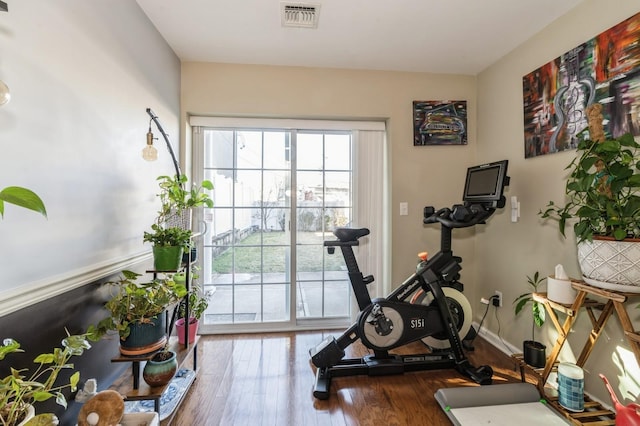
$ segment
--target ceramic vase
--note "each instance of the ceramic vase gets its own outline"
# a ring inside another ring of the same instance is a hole
[[[172,351],[165,352],[159,352],[151,359],[147,361],[143,369],[143,379],[151,387],[163,386],[170,382],[174,376],[177,370],[177,362],[176,353]],[[164,354],[169,354],[168,359],[163,359],[159,358]]]

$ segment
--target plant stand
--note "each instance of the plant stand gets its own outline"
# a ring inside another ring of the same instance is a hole
[[[557,370],[557,358],[581,309],[586,310],[592,325],[592,329],[575,364],[583,368],[586,362],[611,315],[616,312],[628,341],[638,362],[640,363],[640,334],[634,330],[624,304],[630,297],[639,297],[640,293],[625,293],[594,287],[587,284],[580,280],[572,279],[572,287],[578,292],[573,305],[564,305],[548,300],[545,293],[534,293],[533,297],[535,301],[543,303],[551,321],[558,332],[558,337],[547,360],[544,368],[535,369],[527,365],[522,358],[522,354],[515,354],[511,356],[519,366],[522,381],[525,382],[525,372],[532,373],[536,379],[539,392],[552,406],[576,425],[588,424],[615,425],[615,413],[606,409],[596,402],[585,396],[585,411],[576,413],[567,411],[558,404],[557,396],[549,396],[545,394],[544,386],[551,372]],[[586,297],[593,296],[605,299],[605,303]],[[558,312],[566,315],[564,322],[560,322]],[[600,310],[599,315],[593,310]],[[594,419],[599,422],[593,424]]]
[[[141,374],[140,363],[150,360],[156,352],[140,356],[126,356],[121,354],[110,361],[115,362],[132,362],[131,374],[125,373],[118,378],[111,387],[123,395],[126,401],[153,401],[154,411],[160,415],[162,397],[175,380],[181,380],[181,384],[179,394],[173,397],[171,404],[173,410],[169,413],[163,413],[161,420],[161,425],[169,425],[188,390],[195,379],[197,368],[197,346],[200,338],[197,334],[193,343],[188,342],[188,328],[185,328],[185,344],[179,344],[177,336],[169,337],[168,349],[172,350],[177,354],[178,371],[172,382],[163,386],[151,387],[145,382],[140,380]],[[190,250],[185,263],[185,284],[188,292],[191,278],[190,274],[192,261]],[[167,322],[167,335],[171,334],[177,310],[176,305],[171,320]],[[183,364],[191,356],[193,370],[184,369]],[[157,271],[153,270],[146,273],[152,273],[155,279],[159,273],[174,272],[179,271]],[[188,296],[185,311],[187,319],[189,312]],[[199,233],[193,235],[192,239],[198,237],[203,234]]]
[[[172,384],[169,383],[163,386],[151,387],[144,382],[140,380],[141,372],[140,363],[152,359],[153,353],[141,356],[125,356],[121,355],[113,358],[111,362],[131,362],[132,366],[131,373],[125,373],[118,378],[110,388],[117,391],[125,397],[125,401],[135,401],[152,400],[154,403],[154,411],[160,414],[161,408],[160,403],[164,392]],[[178,396],[176,407],[179,405],[194,379],[197,368],[197,346],[201,336],[196,336],[195,342],[191,345],[186,346],[179,344],[176,337],[170,337],[169,348],[177,353],[178,371],[184,375],[185,372],[182,366],[190,356],[192,358],[193,370],[189,370],[188,377],[190,381],[184,388],[184,392]],[[173,413],[169,413],[169,418],[172,418]]]

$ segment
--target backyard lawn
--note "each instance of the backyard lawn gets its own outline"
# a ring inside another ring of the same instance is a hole
[[[212,269],[214,273],[227,274],[232,272],[255,273],[271,273],[284,272],[287,264],[287,254],[289,250],[288,241],[288,233],[282,232],[257,232],[247,237],[236,246],[229,247],[213,259]],[[327,254],[326,248],[322,246],[323,238],[322,234],[318,232],[297,232],[297,271],[311,272],[344,270],[345,264],[339,249],[332,255]],[[330,234],[326,234],[327,240],[334,237]]]

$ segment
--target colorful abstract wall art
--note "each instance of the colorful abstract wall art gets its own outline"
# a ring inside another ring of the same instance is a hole
[[[414,146],[435,145],[467,145],[467,101],[413,101],[413,108],[414,132]]]
[[[525,159],[577,148],[577,134],[587,127],[585,108],[594,101],[603,104],[605,131],[608,137],[616,137],[629,132],[636,136],[640,134],[640,12],[523,77],[524,135]]]

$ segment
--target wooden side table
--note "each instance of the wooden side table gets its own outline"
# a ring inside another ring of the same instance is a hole
[[[546,398],[551,405],[566,416],[573,424],[580,425],[584,424],[615,425],[615,413],[603,408],[600,404],[585,397],[585,411],[581,413],[569,412],[558,404],[557,397],[545,395],[544,386],[551,372],[557,369],[557,358],[581,309],[585,309],[591,322],[592,328],[575,365],[583,367],[588,359],[608,320],[614,312],[617,314],[627,339],[640,365],[640,334],[634,329],[624,304],[630,297],[640,297],[640,293],[626,293],[599,288],[589,285],[582,281],[572,279],[572,287],[578,292],[574,304],[568,305],[560,304],[548,299],[546,293],[533,293],[533,299],[543,304],[550,320],[558,332],[558,336],[543,369],[536,369],[524,363],[521,354],[515,354],[511,357],[519,364],[522,381],[525,381],[525,371],[531,372],[536,378],[537,386],[541,395]],[[558,314],[565,314],[565,319],[561,322]],[[603,298],[604,302],[592,298],[592,297]],[[596,419],[599,423],[591,423]]]

